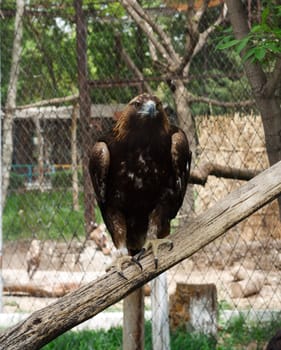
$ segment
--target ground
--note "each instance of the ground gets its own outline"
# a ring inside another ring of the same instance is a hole
[[[189,259],[169,270],[168,275],[169,295],[175,291],[176,283],[214,283],[217,288],[219,301],[224,307],[234,309],[281,310],[280,276],[281,254],[279,253],[281,242],[268,240],[261,242],[253,242],[234,246],[223,241],[213,243]],[[110,262],[111,258],[103,254],[92,241],[88,241],[80,254],[82,244],[75,241],[59,243],[50,241],[44,242],[40,265],[32,280],[29,279],[26,269],[26,257],[29,246],[28,242],[10,242],[4,246],[3,269],[4,286],[26,286],[33,292],[41,288],[50,294],[54,291],[61,291],[61,287],[71,289],[93,280],[104,273],[106,267]],[[10,294],[6,290],[3,301],[3,312],[32,312],[53,302],[56,298],[42,297],[31,297],[19,292]],[[231,286],[233,282],[233,268],[241,266],[247,270],[249,281],[259,281],[261,288],[257,294],[244,298],[232,298]],[[119,309],[118,305],[113,307]]]

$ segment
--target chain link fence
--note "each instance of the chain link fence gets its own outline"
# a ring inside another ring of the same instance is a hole
[[[79,1],[54,1],[32,0],[28,2],[1,0],[1,11],[2,172],[3,281],[2,312],[6,314],[30,313],[52,302],[57,298],[104,273],[106,266],[110,263],[113,246],[102,220],[87,173],[88,151],[98,137],[113,125],[126,103],[137,94],[147,91],[159,96],[165,105],[171,121],[185,129],[192,146],[193,154],[192,172],[201,177],[210,164],[230,171],[229,178],[209,175],[204,185],[190,184],[186,202],[173,225],[173,230],[184,224],[188,235],[188,219],[197,216],[244,182],[235,176],[235,170],[258,172],[268,166],[262,123],[251,97],[250,89],[239,58],[231,50],[217,51],[216,44],[220,32],[216,26],[228,27],[225,10],[221,1],[210,1],[204,12],[198,0],[189,12],[185,1],[83,1],[83,12],[79,10]],[[219,326],[224,327],[232,317],[242,310],[245,317],[261,323],[278,313],[281,305],[280,280],[280,226],[277,203],[273,202],[232,229],[224,236],[201,250],[192,257],[167,272],[168,290],[170,298],[181,284],[212,284],[216,286],[219,311]],[[122,323],[121,302],[94,319],[92,325],[110,327]],[[169,314],[174,327],[187,315],[180,315]],[[146,318],[151,319],[150,296],[146,296]]]

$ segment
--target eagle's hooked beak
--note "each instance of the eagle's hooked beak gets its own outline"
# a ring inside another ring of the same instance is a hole
[[[143,104],[141,108],[138,112],[138,114],[145,115],[149,116],[154,117],[158,114],[158,110],[157,110],[155,102],[153,100],[149,100],[144,103]]]

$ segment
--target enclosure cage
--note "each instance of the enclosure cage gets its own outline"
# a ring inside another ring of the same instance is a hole
[[[229,23],[223,1],[102,1],[2,0],[0,5],[1,25],[1,68],[2,226],[2,265],[1,326],[14,323],[69,292],[101,276],[110,262],[114,247],[101,218],[87,170],[88,152],[99,137],[113,126],[127,103],[136,95],[145,92],[157,95],[162,101],[171,122],[180,126],[187,134],[193,154],[190,182],[182,209],[172,224],[172,234],[182,227],[189,236],[189,221],[205,211],[253,176],[269,166],[262,121],[252,97],[251,90],[240,59],[234,50],[218,50],[218,40]],[[184,285],[215,285],[218,317],[216,325],[216,333],[229,328],[235,318],[243,319],[243,326],[248,327],[254,323],[262,328],[267,322],[280,321],[281,294],[280,285],[281,254],[278,203],[273,201],[189,258],[167,271],[167,285],[170,304],[169,320],[171,332],[182,326],[188,332],[186,314],[174,306]],[[108,329],[122,324],[122,301],[90,320],[84,327]],[[151,321],[151,291],[148,285],[145,299],[146,321]],[[254,1],[250,10],[253,22],[257,15]]]

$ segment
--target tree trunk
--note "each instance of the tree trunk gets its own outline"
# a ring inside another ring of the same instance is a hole
[[[1,348],[7,350],[16,350],[20,349],[31,350],[38,349],[66,331],[92,317],[123,298],[160,274],[185,259],[189,257],[225,233],[229,229],[274,199],[281,194],[281,161],[276,164],[228,195],[189,223],[188,227],[181,229],[170,237],[175,247],[168,254],[166,248],[159,249],[159,265],[156,271],[152,251],[147,252],[140,261],[143,267],[141,272],[137,267],[130,265],[124,268],[124,273],[127,279],[120,277],[117,271],[112,270],[98,279],[70,293],[48,306],[35,312],[25,320],[10,328],[0,333],[0,340]]]
[[[248,60],[244,61],[244,68],[254,96],[257,106],[260,111],[264,128],[267,153],[270,165],[273,165],[281,159],[281,116],[280,97],[276,97],[276,91],[280,80],[275,78],[280,75],[281,66],[280,62],[280,58],[277,57],[274,69],[271,74],[266,74],[263,70],[261,63]],[[242,39],[249,34],[249,29],[246,12],[241,1],[239,0],[225,0],[229,11],[229,15],[234,34],[237,39]],[[281,219],[281,197],[278,198],[280,219]],[[242,57],[247,52],[247,48],[241,52]]]
[[[5,108],[5,113],[3,122],[3,126],[2,169],[2,206],[4,207],[6,199],[7,193],[8,188],[10,180],[10,174],[12,162],[13,146],[13,120],[14,110],[16,106],[17,89],[17,85],[19,73],[19,67],[22,48],[23,21],[24,5],[24,0],[17,0],[17,7],[15,21],[14,39],[13,46],[12,55],[12,59],[9,82],[8,88],[7,97]]]
[[[182,80],[173,81],[173,85],[174,85],[172,89],[176,107],[179,124],[185,133],[188,139],[192,153],[193,165],[197,154],[196,150],[198,143],[194,120],[193,120],[189,104],[188,96],[188,92]],[[194,205],[193,190],[193,186],[188,186],[184,200],[183,204],[180,210],[179,215],[181,218],[180,223],[181,227],[190,217],[192,213],[192,209]]]
[[[89,157],[91,142],[90,116],[91,110],[91,102],[88,81],[87,58],[87,34],[85,18],[82,7],[82,0],[75,0],[74,3],[76,14],[76,33],[77,53],[78,75],[79,97],[80,117],[82,138],[82,165],[83,173],[84,195],[84,214],[86,234],[88,234],[92,231],[95,222],[94,211],[94,193],[88,169]]]

